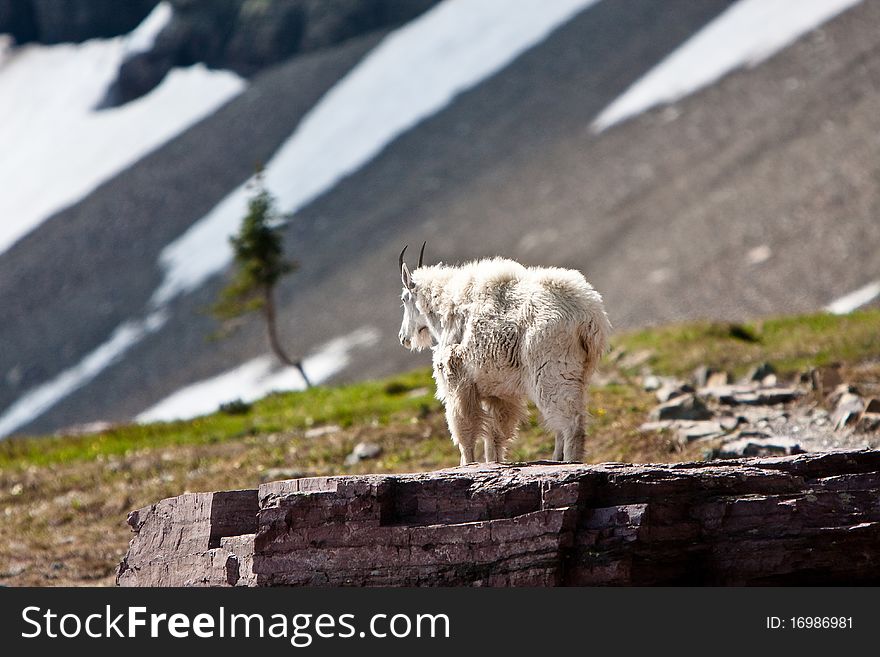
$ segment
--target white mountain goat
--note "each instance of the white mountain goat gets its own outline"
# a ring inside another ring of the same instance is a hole
[[[418,266],[412,273],[404,262],[405,247],[399,260],[402,282],[403,320],[399,335],[401,345],[412,350],[433,349],[433,373],[437,386],[437,398],[445,403],[447,422],[454,442],[460,449],[462,465],[473,461],[476,439],[483,437],[486,462],[504,460],[506,445],[514,436],[519,423],[527,416],[526,397],[532,399],[542,414],[545,426],[556,433],[554,460],[581,461],[584,451],[587,385],[605,348],[611,328],[601,297],[578,271],[558,268],[527,267],[505,258],[484,259],[458,266],[421,266],[425,247],[423,243]]]

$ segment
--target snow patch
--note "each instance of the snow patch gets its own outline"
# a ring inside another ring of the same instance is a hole
[[[107,40],[92,40],[81,44],[29,45],[14,49],[5,59],[0,55],[0,138],[3,156],[0,160],[0,180],[4,181],[0,201],[0,254],[54,213],[74,203],[106,181],[215,110],[242,90],[246,83],[232,72],[210,71],[202,65],[173,70],[158,87],[145,96],[123,106],[99,111],[94,109],[103,98],[125,56],[147,46],[170,17],[170,6],[162,2],[131,35]]]
[[[755,265],[761,264],[769,260],[772,256],[772,248],[768,245],[764,244],[753,248],[748,251],[746,255],[746,260],[748,264]]]
[[[801,36],[863,0],[799,0],[795,3],[790,0],[741,0],[729,8],[657,65],[602,111],[592,124],[593,131],[599,132],[657,105],[676,101],[713,82],[728,73],[743,66],[755,66],[795,41]]]
[[[825,310],[833,314],[841,315],[849,313],[869,303],[880,296],[880,281],[874,281],[852,292],[837,299],[825,307]]]
[[[264,355],[251,360],[227,372],[183,388],[137,416],[136,420],[141,423],[187,419],[216,411],[220,404],[238,400],[248,402],[256,400],[274,391],[305,389],[305,382],[294,368],[279,366],[274,356]],[[376,329],[367,327],[328,342],[303,361],[303,367],[313,383],[322,382],[348,365],[351,351],[356,348],[372,346],[379,339],[379,333]]]
[[[152,11],[141,23],[141,24],[124,39],[124,52],[125,58],[141,53],[151,51],[159,34],[169,23],[173,14],[173,9],[167,0],[162,0]]]
[[[527,0],[447,0],[389,35],[319,101],[265,168],[265,184],[277,197],[281,211],[294,212],[376,156],[389,142],[450,103],[455,96],[503,68],[518,55],[545,39],[550,32],[598,0],[555,0],[549,4]],[[245,183],[161,252],[160,261],[166,275],[152,302],[159,306],[179,294],[191,291],[229,264],[232,256],[228,240],[247,210],[248,189]]]
[[[200,66],[172,72],[155,91],[121,108],[93,112],[126,54],[146,45],[162,27],[154,11],[126,51],[124,39],[61,46],[23,48],[0,72],[0,98],[17,98],[15,103],[0,104],[0,142],[8,149],[0,163],[0,180],[15,180],[14,192],[0,198],[0,216],[14,218],[0,225],[0,252],[55,211],[59,210],[239,92],[245,83],[230,73],[208,71]],[[447,105],[457,95],[495,73],[569,19],[599,0],[556,0],[552,3],[537,3],[532,0],[447,0],[390,34],[320,100],[267,165],[264,183],[278,198],[281,211],[294,212],[375,157],[393,139]],[[228,240],[245,214],[249,190],[246,182],[161,252],[160,261],[166,276],[151,300],[152,317],[165,317],[164,306],[179,294],[193,289],[229,264],[232,255]],[[274,371],[268,356],[248,362],[234,371],[181,390],[139,416],[140,420],[190,416],[215,410],[222,401],[260,396],[273,389],[302,386],[293,370]],[[109,340],[75,367],[17,401],[0,418],[0,436],[32,420],[91,378],[145,336],[142,319],[125,323]],[[349,349],[376,339],[372,333],[351,335],[329,344],[304,362],[308,373],[319,382],[345,366]]]
[[[159,311],[151,314],[141,321],[128,321],[117,327],[110,339],[87,355],[76,365],[57,375],[54,379],[35,388],[26,393],[0,415],[0,438],[7,436],[20,427],[34,420],[59,401],[86,384],[107,367],[118,360],[129,348],[139,342],[148,335],[157,332],[167,321],[167,313]]]

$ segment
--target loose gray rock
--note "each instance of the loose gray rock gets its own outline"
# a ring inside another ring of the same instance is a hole
[[[655,396],[660,403],[664,403],[678,396],[689,393],[694,393],[695,389],[690,385],[684,382],[673,379],[665,380],[661,387],[655,392]]]
[[[756,429],[744,429],[736,434],[735,439],[743,439],[741,438],[756,440],[764,440],[773,437],[771,433]],[[770,426],[766,421],[760,424],[764,427]]]
[[[649,392],[654,391],[660,388],[663,384],[659,376],[653,375],[649,375],[643,378],[642,385],[644,390]]]
[[[855,431],[859,433],[872,433],[880,431],[880,413],[873,413],[863,412],[855,424]]]
[[[843,396],[848,394],[855,395],[860,395],[858,388],[852,385],[843,383],[839,385],[831,392],[826,396],[826,402],[830,407],[835,408],[838,404]]]
[[[769,387],[765,388],[754,384],[737,384],[731,385],[701,388],[698,392],[701,396],[713,399],[724,405],[765,405],[770,406],[790,402],[795,400],[803,394],[795,388],[781,387]]]
[[[727,385],[730,381],[730,377],[728,373],[723,371],[717,371],[719,372],[714,372],[708,375],[706,379],[706,386],[711,387]]]
[[[315,427],[307,430],[303,433],[305,438],[317,438],[337,433],[342,429],[337,425],[327,425],[325,426]]]
[[[706,387],[709,377],[718,371],[705,365],[696,367],[692,374],[692,381],[697,388]]]
[[[776,375],[776,370],[770,363],[764,362],[750,369],[746,377],[746,381],[762,381],[770,375]]]
[[[358,463],[361,461],[376,458],[382,453],[382,448],[378,444],[365,442],[361,442],[355,446],[351,454],[348,455],[345,460],[345,464],[350,466]]]
[[[749,435],[744,435],[738,439],[726,442],[712,455],[716,458],[724,459],[760,456],[764,457],[773,456],[793,455],[804,453],[798,442],[791,438],[779,436],[769,436],[755,432]]]
[[[701,399],[695,395],[688,393],[676,397],[654,408],[650,414],[650,419],[655,421],[664,420],[706,420],[712,418],[713,414]]]
[[[802,393],[794,388],[774,387],[768,388],[760,388],[750,392],[734,393],[733,398],[733,404],[765,405],[770,406],[787,403],[797,399]]]
[[[831,418],[834,427],[838,430],[855,423],[864,409],[864,403],[861,397],[855,394],[847,392],[841,395],[838,400]]]
[[[809,415],[811,419],[813,425],[817,427],[824,427],[828,425],[830,421],[829,420],[830,415],[827,410],[817,408],[812,410]]]
[[[686,444],[698,440],[705,440],[719,437],[724,435],[725,431],[719,422],[711,421],[700,421],[681,426],[678,430],[678,438],[681,443]]]

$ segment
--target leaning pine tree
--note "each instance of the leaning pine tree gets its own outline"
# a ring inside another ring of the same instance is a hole
[[[278,336],[276,323],[275,286],[282,277],[296,270],[297,264],[284,259],[281,232],[283,221],[275,208],[275,199],[265,187],[262,170],[258,170],[253,182],[255,192],[248,204],[248,211],[242,222],[239,233],[229,238],[234,251],[235,273],[229,284],[220,293],[220,297],[212,309],[216,317],[226,322],[260,311],[265,319],[270,348],[283,364],[297,368],[307,387],[311,384],[300,361],[291,359],[281,345]]]

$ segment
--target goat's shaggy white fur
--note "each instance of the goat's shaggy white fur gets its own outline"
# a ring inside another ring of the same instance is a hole
[[[495,258],[454,266],[423,266],[412,272],[410,286],[404,286],[404,321],[401,331],[401,343],[415,350],[433,345],[433,364],[438,398],[445,402],[447,419],[454,443],[460,447],[462,465],[473,461],[476,439],[483,437],[486,461],[501,461],[520,421],[526,417],[526,397],[534,400],[548,428],[556,433],[555,460],[581,460],[583,451],[587,385],[606,346],[611,327],[600,296],[578,271],[558,268],[525,267],[511,260]]]

